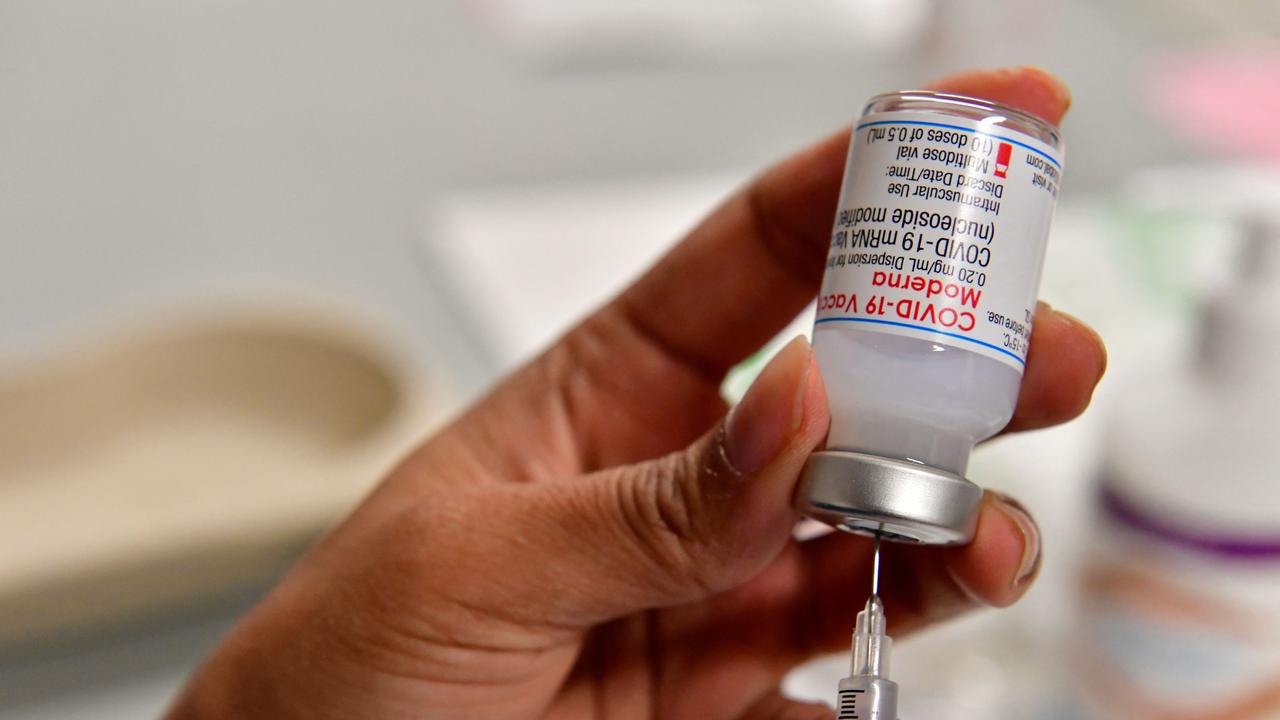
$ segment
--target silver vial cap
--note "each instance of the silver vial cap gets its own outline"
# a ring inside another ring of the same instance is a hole
[[[861,453],[829,450],[813,453],[805,465],[796,502],[800,511],[813,518],[844,530],[878,534],[889,539],[927,544],[963,544],[972,540],[976,528],[982,495],[982,489],[963,477],[924,465]]]

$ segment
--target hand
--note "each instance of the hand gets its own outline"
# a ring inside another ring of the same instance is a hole
[[[728,418],[718,390],[725,371],[765,342],[814,297],[821,276],[849,135],[845,130],[768,171],[725,203],[650,272],[409,457],[239,625],[192,680],[170,718],[699,718],[830,718],[829,709],[787,702],[777,691],[781,676],[808,657],[846,647],[859,600],[868,593],[869,541],[840,533],[797,544],[792,496],[805,457],[822,443],[829,421],[823,385],[807,344],[798,338],[776,356]],[[951,548],[886,546],[885,604],[898,634],[982,604],[1004,606],[1021,596],[1039,564],[1036,525],[1017,505],[988,493],[973,544]],[[1105,366],[1104,348],[1092,330],[1041,305],[1012,431],[1067,421],[1083,410]],[[1020,69],[966,74],[941,82],[937,88],[1004,101],[1056,122],[1067,109],[1067,91],[1040,70]]]

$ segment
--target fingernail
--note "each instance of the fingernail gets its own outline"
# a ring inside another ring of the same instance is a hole
[[[1051,89],[1055,97],[1062,105],[1064,109],[1069,108],[1072,101],[1072,95],[1069,86],[1053,72],[1042,67],[1034,65],[1025,65],[1015,70],[1037,74],[1045,81],[1045,86]]]
[[[1061,321],[1085,332],[1094,339],[1094,347],[1098,350],[1097,357],[1098,369],[1097,374],[1100,379],[1107,369],[1108,359],[1105,342],[1099,333],[1090,325],[1072,314],[1058,310],[1054,311]]]
[[[726,422],[725,453],[730,463],[741,473],[749,474],[758,472],[783,450],[804,422],[813,361],[810,347],[805,337],[797,337],[776,354],[752,384],[743,398],[732,410]]]
[[[1017,500],[998,492],[993,492],[996,508],[1016,524],[1023,537],[1023,550],[1018,569],[1013,581],[1013,586],[1018,589],[1030,582],[1036,576],[1041,564],[1042,546],[1039,528],[1027,510]]]

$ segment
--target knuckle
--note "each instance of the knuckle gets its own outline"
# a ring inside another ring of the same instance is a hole
[[[572,329],[541,358],[547,386],[555,388],[567,399],[582,401],[600,392],[611,393],[627,386],[625,378],[618,375],[616,367],[619,349],[625,347],[625,338],[620,333],[621,326],[607,308],[584,320]]]
[[[619,483],[621,512],[640,552],[663,580],[693,594],[706,594],[717,590],[715,578],[723,545],[718,542],[710,499],[702,490],[700,481],[711,467],[696,452],[684,451],[647,464],[627,482]]]

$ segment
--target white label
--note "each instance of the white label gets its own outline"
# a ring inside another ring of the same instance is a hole
[[[864,116],[854,130],[817,313],[816,327],[835,326],[917,337],[977,352],[1022,370],[1028,348],[1046,242],[1061,175],[1061,158],[1052,148],[1022,133],[972,120],[925,112],[892,112]]]

